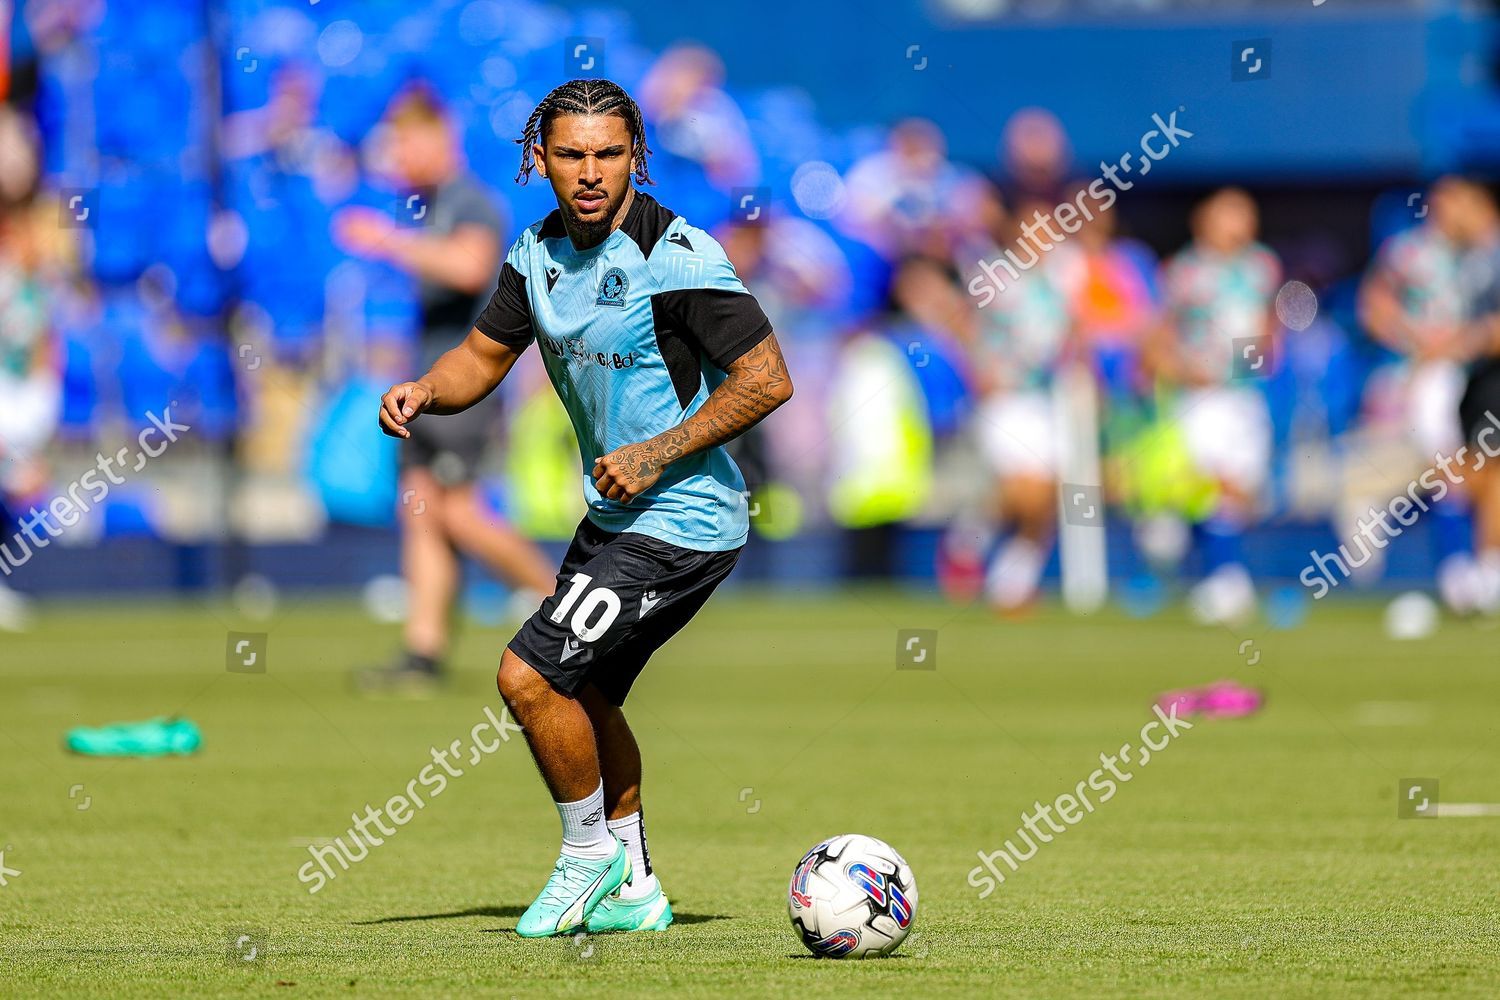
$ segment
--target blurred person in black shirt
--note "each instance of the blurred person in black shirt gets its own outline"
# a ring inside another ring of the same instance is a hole
[[[1500,613],[1500,460],[1500,359],[1500,213],[1492,191],[1476,183],[1469,188],[1470,201],[1467,216],[1471,246],[1467,269],[1477,290],[1473,311],[1475,320],[1470,336],[1475,349],[1467,369],[1467,382],[1459,407],[1460,428],[1470,451],[1467,464],[1468,484],[1473,502],[1474,524],[1474,609],[1486,614]]]
[[[456,131],[437,95],[417,84],[396,95],[386,113],[390,166],[404,190],[403,203],[414,226],[404,226],[375,209],[346,207],[334,217],[334,240],[350,254],[383,261],[412,275],[417,282],[421,317],[419,365],[425,368],[464,339],[488,300],[500,269],[502,246],[501,219],[484,187],[465,168]],[[554,576],[541,550],[486,510],[475,481],[482,456],[495,431],[498,398],[458,414],[435,417],[416,423],[401,450],[401,493],[402,563],[409,590],[409,611],[405,631],[405,649],[394,665],[361,674],[361,685],[372,688],[399,686],[424,687],[439,674],[449,639],[449,619],[461,582],[460,551],[478,559],[513,587],[543,595],[553,590]]]

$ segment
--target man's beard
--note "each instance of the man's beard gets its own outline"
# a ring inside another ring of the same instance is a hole
[[[562,208],[571,221],[571,228],[581,238],[581,242],[587,247],[593,247],[609,236],[610,228],[624,198],[623,192],[619,198],[606,201],[605,210],[596,218],[587,220],[580,218],[575,203],[570,199]]]

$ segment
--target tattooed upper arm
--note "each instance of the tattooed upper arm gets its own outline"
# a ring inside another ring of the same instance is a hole
[[[779,405],[792,397],[793,385],[776,335],[773,331],[729,365],[727,370],[732,380],[739,383],[757,395],[774,400]]]

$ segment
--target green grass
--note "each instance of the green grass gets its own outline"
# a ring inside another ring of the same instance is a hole
[[[313,896],[296,877],[310,839],[342,834],[353,812],[402,791],[438,747],[463,738],[494,704],[493,665],[509,631],[469,630],[460,641],[455,689],[432,702],[368,702],[346,692],[347,668],[386,656],[395,637],[345,605],[304,603],[270,621],[269,672],[255,676],[224,671],[227,617],[207,609],[128,606],[49,608],[33,634],[0,638],[0,847],[14,875],[0,891],[0,995],[721,995],[1143,996],[1492,995],[1500,976],[1500,818],[1398,820],[1395,788],[1402,777],[1439,777],[1444,802],[1500,802],[1497,632],[1451,620],[1430,641],[1386,641],[1375,606],[1320,605],[1300,630],[1254,633],[1260,662],[1248,667],[1229,631],[1191,627],[1180,617],[1075,619],[1050,610],[1019,624],[883,591],[843,597],[723,595],[655,659],[628,706],[645,752],[651,853],[681,921],[664,936],[595,939],[591,955],[568,941],[522,941],[511,930],[554,859],[558,824],[519,738],[471,766],[382,846]],[[785,884],[802,851],[822,837],[847,830],[884,837],[908,857],[921,887],[915,933],[892,960],[860,963],[812,961],[787,926]],[[1264,685],[1270,703],[1255,719],[1197,725],[982,901],[965,879],[979,852],[998,848],[1033,802],[1068,791],[1147,721],[1153,693],[1230,676]],[[189,760],[110,761],[69,758],[59,744],[67,727],[177,712],[200,722],[204,751]],[[936,671],[894,670],[897,628],[939,628]],[[230,962],[225,938],[245,927],[265,933],[256,962]]]

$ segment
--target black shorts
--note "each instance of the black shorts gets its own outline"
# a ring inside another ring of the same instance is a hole
[[[492,398],[456,414],[424,414],[407,426],[412,436],[403,441],[398,454],[400,469],[423,468],[431,472],[441,486],[452,487],[468,484],[477,478],[480,464],[490,443],[499,432],[498,409]]]
[[[1500,358],[1492,358],[1479,363],[1472,371],[1464,394],[1461,401],[1459,415],[1465,440],[1472,445],[1478,443],[1476,439],[1480,431],[1487,427],[1493,427],[1500,418]],[[1497,431],[1486,435],[1486,443],[1493,443]],[[1498,447],[1500,443],[1494,443],[1490,447]]]
[[[620,706],[651,655],[689,622],[736,563],[742,549],[709,552],[687,549],[636,532],[610,533],[583,518],[558,573],[556,589],[511,640],[507,647],[563,693],[575,696],[590,682],[613,704]]]

